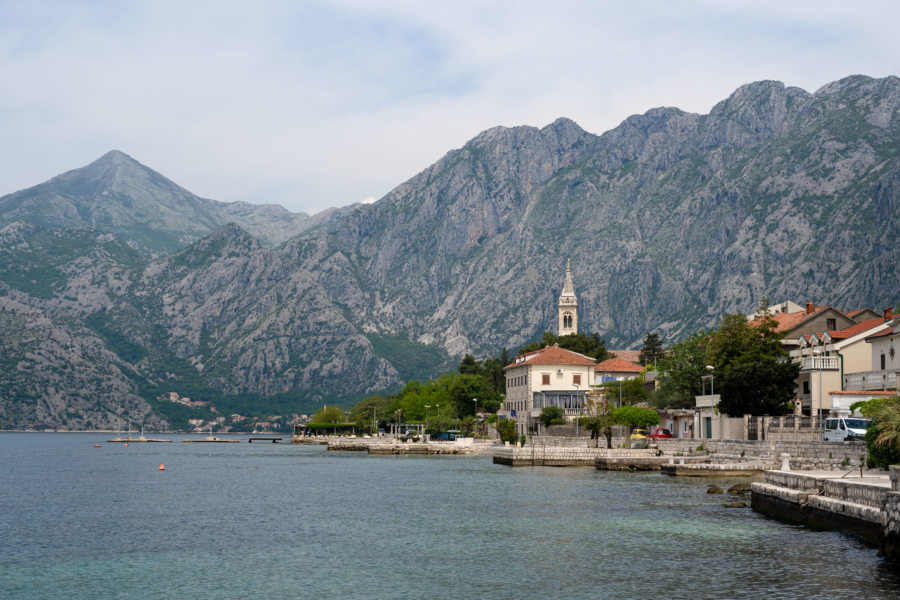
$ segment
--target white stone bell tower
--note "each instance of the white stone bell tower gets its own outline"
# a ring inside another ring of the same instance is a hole
[[[558,335],[561,336],[578,333],[578,318],[577,301],[571,276],[568,258],[567,261],[564,286],[558,302]]]

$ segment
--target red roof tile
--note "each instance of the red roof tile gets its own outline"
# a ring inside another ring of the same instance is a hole
[[[613,358],[604,361],[595,366],[594,370],[604,372],[624,372],[639,373],[644,369],[640,365],[618,358]]]
[[[857,335],[884,323],[885,321],[884,317],[880,317],[865,321],[841,330],[829,330],[829,333],[833,339],[846,339]]]
[[[609,352],[617,358],[636,364],[640,364],[640,350],[609,350]]]
[[[564,365],[591,366],[596,364],[596,360],[590,357],[564,349],[554,345],[543,349],[515,357],[514,361],[503,369],[513,368],[518,366],[535,365]]]
[[[866,337],[866,340],[870,340],[875,338],[886,337],[890,336],[894,334],[893,328],[889,328]]]

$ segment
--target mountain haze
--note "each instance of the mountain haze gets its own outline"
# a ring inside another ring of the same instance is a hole
[[[0,315],[15,316],[19,325],[0,328],[0,344],[13,343],[5,361],[18,375],[0,380],[0,389],[30,390],[33,397],[52,389],[44,374],[64,367],[64,351],[45,351],[26,377],[21,367],[34,352],[21,344],[22,319],[38,319],[80,341],[76,348],[101,347],[102,376],[116,379],[142,421],[151,418],[144,400],[169,390],[219,393],[260,403],[271,397],[306,408],[322,402],[344,402],[447,369],[456,356],[513,349],[553,329],[566,260],[570,260],[579,304],[581,331],[599,333],[611,347],[635,347],[650,330],[671,342],[716,323],[724,312],[752,312],[763,297],[830,304],[844,309],[893,306],[900,290],[898,237],[900,202],[900,79],[852,76],[810,93],[769,80],[744,85],[704,116],[664,107],[631,117],[601,136],[588,133],[571,120],[560,119],[545,127],[498,127],[485,131],[371,205],[354,205],[309,218],[271,207],[219,203],[197,197],[117,151],[34,188],[0,198],[0,235],[10,265],[0,273]],[[69,418],[7,400],[0,424],[84,423],[82,405]],[[57,404],[69,402],[65,386],[53,384]]]

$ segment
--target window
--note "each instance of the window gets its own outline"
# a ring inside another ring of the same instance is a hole
[[[573,384],[576,385],[581,385],[581,374],[573,374]]]
[[[836,328],[836,319],[832,318],[830,318],[826,320],[827,325],[825,329],[831,330],[835,330]]]
[[[550,375],[548,374],[542,374],[542,385],[549,385],[550,383]]]
[[[885,370],[886,366],[886,358],[884,353],[883,352],[880,356],[880,366],[881,370]]]

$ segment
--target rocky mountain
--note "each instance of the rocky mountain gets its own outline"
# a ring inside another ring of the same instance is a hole
[[[581,330],[599,333],[611,347],[637,346],[649,330],[672,342],[716,322],[724,312],[752,312],[761,298],[805,300],[847,308],[894,306],[900,289],[897,238],[900,197],[900,79],[853,76],[811,93],[770,81],[744,85],[704,116],[662,107],[630,118],[599,137],[562,118],[543,128],[496,128],[486,131],[371,205],[355,205],[312,219],[282,220],[283,214],[199,199],[121,154],[111,153],[88,167],[0,199],[3,245],[17,248],[0,274],[0,295],[19,319],[46,318],[48,325],[94,344],[101,339],[105,376],[120,373],[129,398],[148,399],[172,389],[308,406],[316,402],[344,402],[447,368],[449,357],[516,347],[555,327],[556,304],[569,258],[579,300]],[[45,351],[40,373],[61,367],[61,356]],[[19,374],[30,349],[25,348],[5,363]],[[92,229],[54,229],[74,222]]]
[[[328,215],[322,214],[311,217],[303,213],[294,214],[277,205],[254,205],[243,202],[225,203],[198,197],[120,151],[111,151],[85,167],[67,172],[37,186],[0,197],[0,226],[21,220],[48,227],[89,227],[115,233],[136,249],[150,256],[169,254],[209,234],[227,223],[238,223],[267,245],[276,245],[312,226]]]

